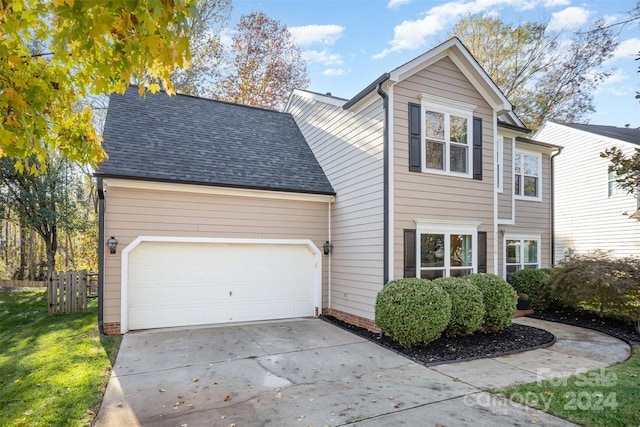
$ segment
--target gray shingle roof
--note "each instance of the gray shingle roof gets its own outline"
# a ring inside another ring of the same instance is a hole
[[[323,194],[336,194],[291,115],[284,113],[184,95],[168,96],[164,93],[148,94],[143,98],[138,96],[136,87],[129,87],[124,95],[111,95],[105,126],[103,146],[109,157],[98,168],[96,176],[117,177],[231,187]]]
[[[593,133],[602,136],[627,142],[640,145],[640,128],[624,128],[612,126],[569,123],[561,123],[562,125],[587,132]]]

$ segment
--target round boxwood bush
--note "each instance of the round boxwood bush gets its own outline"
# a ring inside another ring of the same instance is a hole
[[[439,338],[449,323],[451,316],[451,300],[448,294],[438,285],[423,279],[409,278],[389,282],[378,294],[375,307],[375,321],[381,330],[403,346],[410,347],[428,343]]]
[[[517,293],[526,293],[531,298],[531,307],[540,310],[544,310],[550,307],[553,303],[550,288],[548,284],[548,280],[552,273],[551,269],[523,269],[515,272],[511,275],[508,281]]]
[[[502,330],[511,325],[517,302],[517,294],[511,285],[498,276],[492,274],[482,273],[469,276],[469,281],[480,289],[483,297],[483,301],[485,308],[485,315],[483,327],[484,332],[494,332]]]
[[[434,280],[433,283],[440,285],[450,296],[452,305],[450,322],[444,332],[448,337],[461,336],[473,334],[481,329],[484,322],[485,310],[482,294],[477,286],[462,278],[454,277],[447,277]]]

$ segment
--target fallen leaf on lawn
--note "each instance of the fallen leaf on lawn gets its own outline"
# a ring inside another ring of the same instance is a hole
[[[401,404],[397,404],[393,406],[397,409],[401,407]]]
[[[182,399],[183,397],[183,395],[177,395],[178,400],[179,399]]]
[[[531,420],[531,423],[534,424],[538,424],[538,421],[536,420]]]
[[[184,423],[186,424],[181,424],[181,426],[179,427],[188,427],[188,424]]]
[[[166,390],[161,388],[157,390],[160,392],[165,392]]]
[[[219,383],[217,381],[213,381],[213,384],[216,385]]]
[[[234,423],[231,424],[230,423],[228,427],[236,427],[236,424]]]
[[[436,423],[435,427],[443,427],[445,426],[439,423]]]
[[[94,411],[90,410],[86,410],[86,412],[87,414],[92,416],[95,415]]]
[[[124,407],[123,406],[123,403],[121,402],[116,403],[114,406],[120,408]]]
[[[224,399],[225,402],[227,402],[231,401],[231,398],[228,394]]]
[[[193,382],[197,382],[200,380],[197,378],[192,378],[191,381]]]
[[[30,409],[30,410],[25,411],[25,415],[29,415],[33,414],[34,411]]]
[[[193,408],[194,406],[194,404],[188,404],[189,409],[190,408]]]
[[[394,400],[394,396],[388,396],[387,398],[390,400]]]
[[[281,392],[277,392],[275,396],[276,399],[281,399],[282,397],[282,396]]]
[[[538,413],[532,413],[531,416],[536,417],[540,417],[540,414]]]
[[[549,391],[545,391],[544,393],[546,396],[550,396],[554,394],[553,393]]]
[[[375,399],[371,399],[370,402],[375,403],[378,401]]]
[[[460,382],[461,380],[459,378],[455,377],[453,379],[454,382]]]

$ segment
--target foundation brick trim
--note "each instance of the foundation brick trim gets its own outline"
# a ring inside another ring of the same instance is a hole
[[[334,309],[330,308],[322,308],[322,314],[326,316],[331,316],[335,318],[355,326],[361,327],[366,329],[372,332],[377,333],[381,332],[381,329],[377,326],[373,320],[369,319],[349,313]]]
[[[120,330],[121,332],[121,327],[120,322],[114,322],[110,323],[104,323],[103,326],[103,330],[105,335],[121,335]]]

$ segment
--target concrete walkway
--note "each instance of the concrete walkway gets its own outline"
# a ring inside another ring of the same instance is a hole
[[[397,425],[498,426],[526,425],[567,426],[574,424],[488,393],[488,389],[567,375],[608,366],[625,360],[630,354],[630,348],[624,343],[599,332],[522,317],[514,322],[543,328],[553,333],[558,340],[553,346],[514,355],[427,367],[415,363],[387,349],[318,319],[313,319],[176,330],[153,330],[125,334],[95,425],[100,426],[262,426],[333,426],[354,425],[360,427]]]

